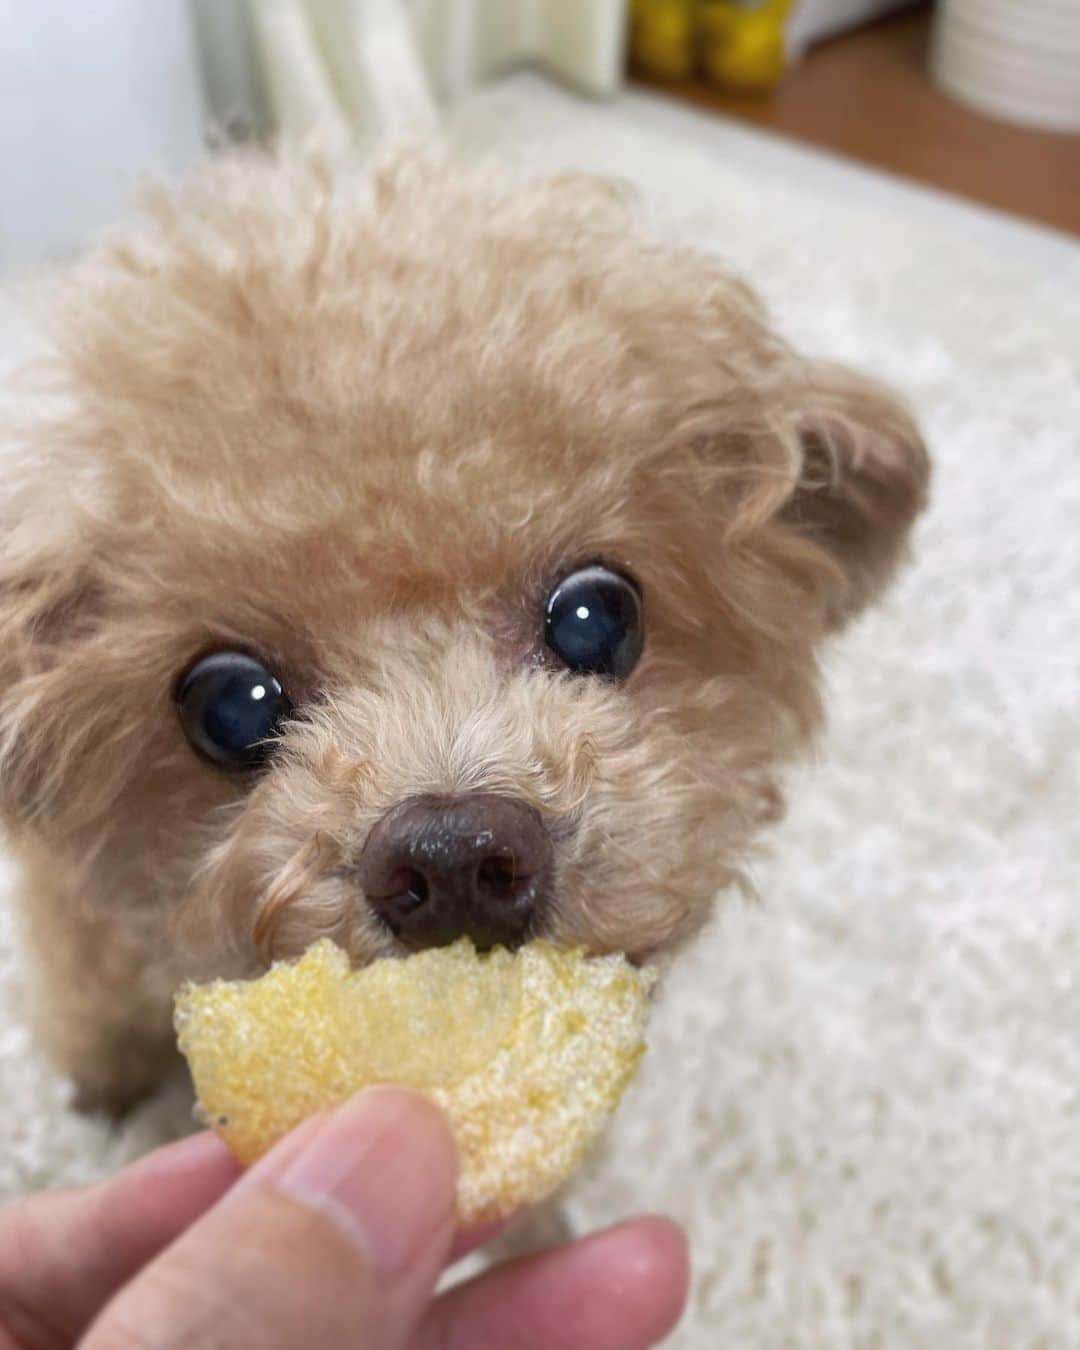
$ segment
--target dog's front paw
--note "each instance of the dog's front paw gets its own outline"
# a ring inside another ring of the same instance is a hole
[[[70,1073],[72,1088],[70,1103],[72,1109],[82,1114],[103,1116],[115,1122],[121,1121],[140,1104],[154,1094],[179,1060],[174,1048],[157,1045],[139,1046],[136,1054],[129,1042],[127,1054],[114,1053],[104,1057],[104,1063],[95,1067],[85,1061]]]
[[[114,1122],[122,1121],[138,1105],[152,1095],[157,1085],[157,1080],[119,1080],[109,1081],[95,1080],[75,1081],[70,1102],[72,1109],[80,1114],[104,1116]]]

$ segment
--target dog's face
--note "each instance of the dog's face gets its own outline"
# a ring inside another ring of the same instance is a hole
[[[891,573],[923,495],[927,462],[911,423],[884,393],[852,377],[800,361],[772,335],[754,298],[707,259],[642,242],[611,191],[577,180],[525,187],[462,174],[421,156],[388,163],[367,187],[345,190],[311,165],[218,168],[145,234],[107,248],[76,277],[59,337],[64,411],[39,427],[8,508],[3,564],[2,792],[9,826],[79,865],[96,903],[129,906],[132,924],[167,913],[195,968],[249,968],[331,934],[359,960],[472,933],[482,945],[534,936],[644,957],[694,930],[717,889],[736,878],[756,827],[777,808],[776,766],[810,735],[818,716],[816,645]]]

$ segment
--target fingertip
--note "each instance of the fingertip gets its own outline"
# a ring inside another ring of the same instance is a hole
[[[670,1333],[682,1316],[688,1295],[690,1275],[689,1247],[685,1233],[676,1223],[659,1216],[645,1216],[625,1221],[586,1240],[597,1245],[595,1254],[607,1274],[605,1284],[612,1304],[620,1306],[623,1319],[634,1326],[642,1346],[653,1345]]]
[[[223,1143],[207,1130],[163,1146],[144,1156],[99,1188],[102,1222],[115,1220],[117,1227],[128,1228],[134,1223],[160,1223],[178,1231],[227,1193],[242,1173],[242,1167]]]
[[[633,1263],[635,1276],[643,1280],[667,1279],[685,1289],[689,1284],[690,1267],[689,1244],[684,1230],[677,1224],[663,1216],[647,1215],[625,1221],[612,1231],[631,1230],[634,1241]]]
[[[409,1090],[379,1087],[362,1091],[327,1116],[317,1128],[297,1131],[297,1137],[284,1141],[288,1147],[251,1184],[268,1184],[293,1200],[331,1215],[383,1276],[402,1277],[411,1266],[430,1264],[437,1273],[451,1248],[458,1163],[456,1147],[444,1115],[430,1099]]]
[[[448,1173],[455,1178],[459,1167],[457,1146],[446,1115],[431,1097],[419,1091],[393,1085],[375,1085],[361,1090],[340,1109],[365,1118],[375,1114],[382,1120],[394,1121],[407,1136],[410,1145],[445,1164]]]
[[[378,1134],[396,1142],[397,1151],[407,1155],[423,1172],[423,1188],[429,1195],[444,1194],[449,1197],[452,1209],[459,1171],[459,1156],[456,1142],[445,1114],[430,1097],[418,1091],[391,1085],[376,1085],[362,1090],[342,1106],[334,1117],[334,1126],[344,1137],[352,1132],[366,1139]]]
[[[162,1146],[134,1165],[141,1170],[174,1174],[212,1171],[217,1174],[228,1174],[235,1178],[243,1171],[242,1167],[223,1141],[209,1130],[203,1130]]]
[[[395,1133],[402,1147],[425,1156],[425,1173],[441,1180],[445,1176],[447,1186],[453,1186],[458,1170],[457,1148],[445,1116],[430,1098],[417,1091],[390,1085],[377,1085],[364,1088],[337,1106],[318,1111],[299,1123],[250,1168],[245,1185],[273,1183],[288,1171],[296,1159],[314,1147],[327,1148],[326,1134],[332,1134],[332,1148],[348,1150],[351,1142],[363,1146],[372,1133]]]
[[[686,1302],[689,1274],[687,1242],[682,1230],[666,1219],[649,1216],[623,1222],[565,1245],[502,1265],[447,1292],[435,1305],[421,1344],[435,1346],[514,1345],[522,1350],[552,1350],[556,1347],[587,1346],[592,1350],[648,1350],[663,1340],[679,1321]]]

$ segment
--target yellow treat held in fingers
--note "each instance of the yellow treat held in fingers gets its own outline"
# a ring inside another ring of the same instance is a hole
[[[652,972],[638,970],[619,955],[593,958],[536,940],[512,954],[500,949],[480,956],[466,941],[351,971],[345,953],[328,940],[317,943],[295,964],[279,963],[257,981],[186,986],[177,998],[176,1027],[207,1120],[243,1163],[251,1163],[305,1117],[375,1083],[394,1083],[424,1091],[440,1105],[450,1121],[461,1159],[458,1205],[462,1222],[473,1223],[542,1199],[570,1174],[617,1104],[642,1054]]]

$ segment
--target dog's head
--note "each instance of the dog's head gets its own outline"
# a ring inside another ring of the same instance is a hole
[[[352,187],[312,162],[218,166],[178,200],[158,202],[152,227],[109,244],[74,275],[58,332],[63,411],[38,425],[9,489],[0,562],[0,780],[7,823],[80,868],[95,902],[175,919],[181,936],[226,969],[296,953],[319,934],[337,937],[357,959],[472,933],[482,945],[539,936],[644,956],[694,929],[717,889],[736,878],[755,828],[777,810],[776,766],[813,732],[819,713],[816,649],[823,636],[872,597],[892,572],[924,494],[927,460],[911,421],[886,393],[847,373],[802,361],[773,334],[755,297],[710,259],[650,243],[613,189],[579,178],[523,186],[405,153]]]

